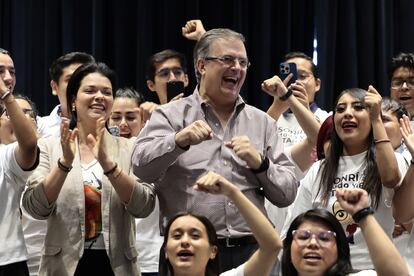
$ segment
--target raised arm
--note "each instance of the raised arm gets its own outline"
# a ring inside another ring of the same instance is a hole
[[[120,199],[126,206],[129,211],[134,215],[138,217],[143,217],[149,215],[153,209],[155,204],[155,196],[151,185],[141,183],[137,183],[135,178],[125,171],[115,162],[109,152],[109,148],[105,140],[109,138],[104,134],[106,133],[105,122],[105,118],[101,117],[96,121],[96,136],[89,134],[87,137],[87,142],[88,146],[101,166],[104,172],[104,174],[109,180]],[[131,209],[127,207],[131,205]],[[134,200],[140,202],[133,202]]]
[[[76,146],[75,141],[76,136],[77,138],[78,129],[70,130],[69,127],[69,120],[65,118],[62,118],[61,129],[61,135],[62,157],[59,159],[57,164],[53,165],[50,172],[46,175],[43,184],[43,190],[45,194],[49,204],[54,203],[57,199],[62,188],[64,182],[72,166],[72,163],[74,159]]]
[[[194,40],[198,41],[205,32],[206,32],[203,25],[201,20],[197,19],[193,20],[191,20],[187,21],[184,27],[182,27],[182,35],[186,38],[190,40]]]
[[[276,120],[286,109],[287,106],[292,110],[301,127],[304,131],[307,137],[305,140],[292,146],[291,151],[291,156],[293,160],[299,167],[302,171],[306,171],[313,163],[309,157],[313,149],[316,145],[317,138],[320,127],[320,123],[309,109],[308,103],[308,99],[305,87],[301,82],[296,82],[290,86],[292,94],[287,94],[288,90],[278,76],[273,76],[275,77],[265,80],[262,84],[262,89],[270,95],[274,97],[274,101],[272,105],[268,110],[268,114]],[[285,100],[281,102],[280,97],[284,98]],[[285,81],[285,82],[289,80],[289,76]]]
[[[392,242],[388,237],[371,212],[365,210],[372,210],[369,203],[368,193],[362,189],[357,188],[355,189],[336,189],[336,196],[343,209],[353,216],[354,220],[359,220],[357,222],[361,229],[367,245],[375,269],[378,276],[397,275],[410,275],[404,260]]]
[[[18,145],[15,151],[16,160],[20,167],[24,170],[32,168],[35,164],[37,160],[37,134],[34,122],[27,118],[18,104],[13,95],[7,88],[2,78],[0,78],[0,97],[6,109],[12,125],[15,136],[17,140]]]
[[[369,111],[373,132],[375,147],[376,150],[375,157],[382,184],[388,188],[394,188],[401,183],[401,177],[394,151],[386,132],[381,116],[381,97],[374,87],[370,85],[367,93],[364,99]]]
[[[259,209],[233,184],[228,181],[223,177],[213,172],[209,172],[197,180],[195,187],[195,189],[215,194],[223,194],[233,201],[246,221],[258,243],[259,246],[257,251],[253,254],[245,264],[244,271],[244,276],[268,275],[273,267],[276,257],[282,246],[282,242],[279,236],[269,221]]]
[[[410,165],[406,173],[402,183],[395,192],[393,199],[393,210],[394,218],[398,221],[403,223],[408,222],[414,219],[414,167],[413,163],[414,159],[414,134],[411,128],[409,117],[403,114],[403,118],[400,121],[401,128],[401,132],[403,136],[405,144],[410,153],[412,157]]]

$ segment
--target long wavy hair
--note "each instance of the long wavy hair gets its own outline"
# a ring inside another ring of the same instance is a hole
[[[172,223],[177,219],[184,216],[191,216],[197,219],[205,226],[210,246],[214,246],[219,247],[216,231],[212,223],[204,216],[196,215],[189,212],[180,212],[171,219],[168,223],[164,232],[164,240],[160,250],[159,267],[159,276],[174,276],[174,273],[172,265],[166,257],[165,253],[165,249],[168,241],[169,236],[168,234],[170,230]],[[220,274],[221,270],[219,258],[219,251],[217,251],[215,258],[208,261],[205,272],[205,276],[217,276]]]
[[[293,239],[293,231],[298,229],[304,222],[315,222],[324,224],[332,231],[336,233],[336,241],[338,256],[337,262],[324,273],[325,276],[344,276],[353,271],[350,258],[350,250],[346,235],[340,223],[331,213],[324,209],[312,209],[299,215],[293,220],[288,230],[287,235],[283,242],[283,252],[281,264],[282,276],[295,276],[299,274],[292,263],[291,252],[291,247]]]
[[[331,137],[331,145],[329,149],[329,153],[322,162],[318,172],[321,176],[321,179],[318,193],[321,193],[322,201],[324,205],[327,205],[335,180],[338,175],[338,170],[340,157],[343,155],[343,142],[338,135],[335,128],[335,119],[333,125],[333,129]],[[375,159],[375,153],[372,128],[368,137],[369,146],[365,158],[366,165],[365,172],[365,176],[362,188],[366,190],[372,199],[373,207],[378,208],[379,203],[382,191],[382,184]],[[366,90],[356,88],[353,88],[342,91],[335,102],[335,107],[339,100],[343,95],[348,94],[355,98],[364,104],[364,98],[367,92]],[[336,110],[334,109],[333,117],[335,117]]]

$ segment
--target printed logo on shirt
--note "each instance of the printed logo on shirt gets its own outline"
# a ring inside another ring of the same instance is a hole
[[[358,224],[355,223],[351,215],[344,210],[338,201],[335,201],[332,206],[332,212],[336,218],[341,224],[341,225],[345,226],[345,230],[347,237],[348,243],[353,244],[354,244],[354,234],[358,228]]]
[[[278,129],[279,134],[282,139],[284,145],[286,146],[293,145],[305,139],[307,137],[302,129],[293,129],[279,126]]]
[[[101,192],[102,184],[100,180],[99,181],[95,176],[95,180],[88,181],[84,181],[85,205],[85,227],[86,225],[85,240],[87,241],[92,240],[98,237],[102,230],[101,204]]]
[[[337,219],[341,224],[343,226],[347,236],[347,239],[350,244],[354,244],[354,234],[359,226],[354,221],[351,215],[344,210],[338,201],[334,201],[331,208],[332,212]],[[336,197],[336,188],[362,188],[365,177],[365,173],[356,172],[356,173],[347,174],[340,177],[335,178],[333,187],[331,193],[331,197]]]

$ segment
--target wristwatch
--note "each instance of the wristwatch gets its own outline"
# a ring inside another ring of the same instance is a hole
[[[290,89],[288,89],[285,95],[284,95],[278,98],[282,101],[286,101],[292,94],[292,90]]]

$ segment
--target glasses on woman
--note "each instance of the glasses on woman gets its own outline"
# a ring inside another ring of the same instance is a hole
[[[404,84],[404,82],[409,89],[413,89],[414,87],[414,77],[410,77],[405,79],[400,78],[396,78],[391,80],[391,88],[394,89],[400,89]]]
[[[297,229],[292,231],[293,238],[300,247],[303,247],[309,244],[309,243],[312,238],[316,238],[315,239],[321,247],[329,247],[336,243],[336,233],[331,231],[320,231],[316,233],[311,232],[313,231],[301,229]]]

